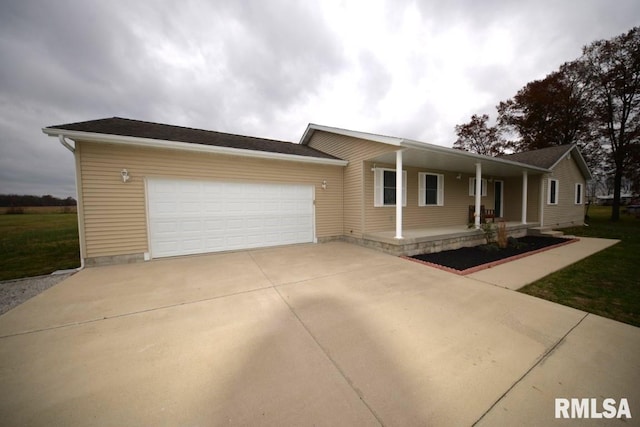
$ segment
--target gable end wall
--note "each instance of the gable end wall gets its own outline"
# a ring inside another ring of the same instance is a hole
[[[575,184],[580,182],[583,186],[583,204],[586,199],[584,194],[586,190],[586,182],[581,172],[574,159],[569,155],[563,159],[556,165],[551,174],[546,176],[543,183],[544,193],[544,201],[543,199],[544,213],[543,222],[545,226],[558,228],[582,225],[584,224],[584,204],[575,205]],[[548,178],[558,179],[559,191],[557,205],[551,205],[547,204],[548,190],[549,183]]]

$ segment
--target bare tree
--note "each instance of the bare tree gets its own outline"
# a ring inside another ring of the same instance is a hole
[[[596,41],[583,49],[583,56],[577,60],[581,65],[584,81],[590,84],[592,100],[591,105],[593,117],[594,132],[607,141],[610,153],[609,160],[614,169],[614,181],[613,204],[611,221],[619,221],[622,184],[625,175],[632,176],[636,175],[640,166],[636,163],[640,141],[640,27],[635,27],[628,32],[609,40]]]
[[[455,126],[455,130],[458,138],[454,143],[453,148],[479,154],[493,156],[504,153],[504,141],[501,139],[499,130],[494,126],[487,126],[489,117],[486,113],[481,116],[472,115],[471,122]]]
[[[498,106],[498,125],[503,131],[517,135],[519,139],[511,142],[515,151],[528,151],[552,146],[576,143],[581,146],[582,152],[588,152],[592,139],[589,126],[590,120],[589,89],[582,79],[581,65],[575,62],[570,62],[561,66],[559,70],[550,74],[543,79],[530,82],[511,99],[501,102]]]

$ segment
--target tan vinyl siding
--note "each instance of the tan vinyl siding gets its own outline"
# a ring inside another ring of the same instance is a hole
[[[521,175],[517,177],[508,177],[504,179],[505,183],[504,194],[504,218],[508,221],[521,221],[522,217],[522,191],[523,179]],[[532,223],[539,222],[539,201],[540,175],[528,175],[527,180],[527,223]]]
[[[403,208],[403,228],[407,229],[416,228],[453,226],[464,225],[468,223],[468,206],[475,204],[475,198],[469,195],[469,181],[470,175],[462,175],[460,180],[456,179],[457,173],[447,171],[409,167],[402,168],[407,172],[407,204]],[[395,206],[374,207],[374,173],[365,175],[365,220],[366,232],[393,230],[395,226]],[[419,172],[424,172],[444,175],[444,206],[419,206]],[[493,192],[493,185],[488,185],[487,196],[481,198],[486,208],[493,208],[494,203]],[[389,165],[377,164],[376,167],[395,169],[395,165]],[[373,167],[372,163],[366,162],[365,169],[369,170]]]
[[[553,172],[545,178],[558,179],[558,201],[557,205],[550,205],[547,203],[548,197],[548,179],[544,179],[544,225],[552,227],[563,227],[575,225],[582,225],[584,222],[584,204],[575,205],[575,184],[579,183],[583,184],[583,202],[584,200],[584,192],[586,187],[584,178],[580,170],[569,154],[554,167]]]
[[[397,150],[398,148],[390,145],[319,131],[315,131],[308,145],[314,148],[350,162],[344,169],[344,235],[360,238],[364,231],[364,218],[363,213],[364,205],[363,180],[373,175],[369,167],[363,167],[365,160],[373,158],[379,155]]]
[[[256,159],[216,154],[184,152],[170,150],[99,143],[80,142],[77,144],[82,178],[81,191],[83,203],[83,222],[85,230],[87,258],[148,252],[145,189],[145,178],[156,177],[184,179],[306,184],[315,185],[316,210],[316,238],[329,237],[342,235],[343,225],[341,208],[343,197],[343,167],[274,160]],[[132,179],[126,184],[121,181],[120,170],[127,168]],[[323,180],[327,180],[328,188],[324,191],[321,186]]]

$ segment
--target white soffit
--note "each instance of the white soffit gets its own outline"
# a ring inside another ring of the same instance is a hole
[[[533,173],[548,173],[548,170],[501,159],[497,159],[489,157],[429,144],[417,143],[423,145],[418,148],[406,148],[403,152],[403,165],[411,167],[418,167],[427,169],[449,171],[475,174],[475,165],[479,162],[482,166],[482,175],[520,176],[523,170]],[[395,152],[390,152],[368,160],[376,162],[395,164]],[[411,147],[416,147],[415,143],[409,143]]]

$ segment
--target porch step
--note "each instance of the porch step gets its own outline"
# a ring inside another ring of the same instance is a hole
[[[534,227],[528,229],[528,235],[536,236],[555,237],[563,237],[564,233],[562,231],[554,230],[549,227]]]

